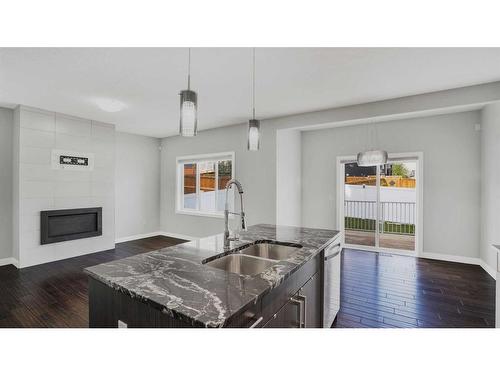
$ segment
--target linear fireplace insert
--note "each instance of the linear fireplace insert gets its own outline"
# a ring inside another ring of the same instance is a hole
[[[98,236],[102,236],[102,207],[95,207],[91,208],[65,209],[59,210],[41,211],[41,245],[46,244],[84,238]]]

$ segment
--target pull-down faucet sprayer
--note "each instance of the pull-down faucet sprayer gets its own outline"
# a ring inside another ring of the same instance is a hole
[[[243,204],[243,189],[241,183],[235,179],[232,179],[226,183],[226,194],[224,214],[225,225],[224,234],[224,249],[229,249],[230,245],[230,241],[238,240],[237,235],[230,237],[229,226],[229,214],[238,215],[241,217],[241,229],[246,231],[246,222]],[[229,207],[228,203],[229,191],[232,185],[235,185],[237,189],[240,196],[240,213],[229,212]]]

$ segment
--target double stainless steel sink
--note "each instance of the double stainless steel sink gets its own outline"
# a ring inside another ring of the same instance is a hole
[[[291,246],[286,244],[262,242],[243,247],[235,252],[216,259],[206,263],[207,266],[217,268],[227,272],[235,273],[241,275],[247,275],[252,276],[263,272],[279,261],[288,259],[303,246],[297,245]]]
[[[239,253],[252,256],[274,260],[285,260],[291,257],[299,248],[295,246],[284,245],[282,244],[270,243],[262,243],[254,244],[239,251]]]
[[[230,272],[242,275],[253,275],[261,273],[273,265],[276,261],[259,258],[252,257],[240,254],[230,254],[214,260],[205,264],[209,266],[223,270],[227,272]]]

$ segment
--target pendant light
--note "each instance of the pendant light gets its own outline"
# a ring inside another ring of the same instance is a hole
[[[188,50],[188,86],[187,90],[182,90],[180,93],[180,135],[188,137],[196,136],[197,132],[197,92],[190,90],[190,79],[191,57],[191,47]]]
[[[357,162],[358,166],[367,167],[382,165],[387,163],[388,155],[386,151],[378,149],[361,152],[357,154]],[[373,123],[375,131],[375,138],[377,138],[377,127]],[[374,143],[376,143],[376,139]],[[368,130],[369,133],[369,127]]]
[[[253,151],[258,151],[260,144],[260,121],[255,118],[255,48],[253,48],[252,76],[252,119],[249,120],[248,125],[248,150]]]

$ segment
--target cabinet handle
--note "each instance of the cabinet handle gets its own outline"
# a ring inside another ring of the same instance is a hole
[[[295,304],[298,305],[299,309],[299,323],[297,328],[302,328],[303,316],[303,300],[300,300],[296,298],[291,298],[290,301]]]
[[[254,322],[249,328],[256,328],[256,327],[263,319],[262,315],[261,317]]]
[[[300,295],[300,294],[296,297],[299,298],[303,301],[303,319],[301,322],[301,328],[306,328],[307,314],[307,297],[304,295]]]

